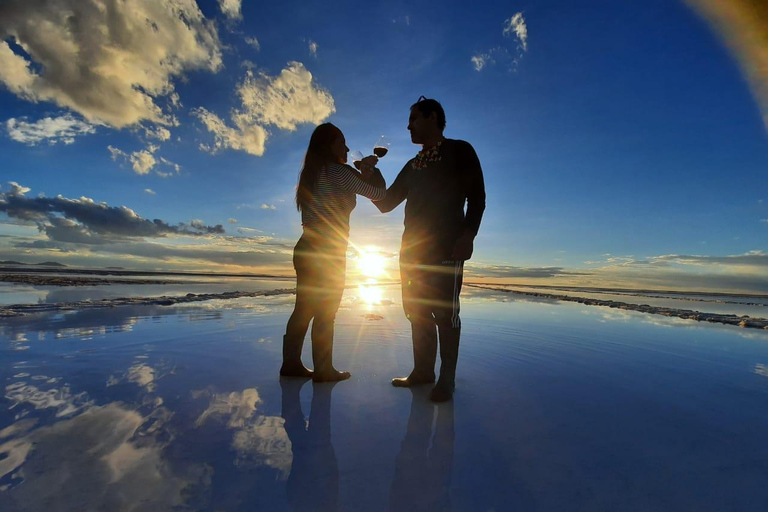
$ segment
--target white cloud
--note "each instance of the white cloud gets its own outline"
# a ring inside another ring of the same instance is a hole
[[[527,51],[527,44],[528,32],[526,23],[521,11],[511,17],[510,19],[505,21],[505,26],[502,34],[506,37],[510,37],[514,34],[519,43],[520,46],[523,51]]]
[[[163,157],[160,157],[159,159],[161,163],[162,163],[172,168],[177,174],[180,173],[181,168],[180,165],[172,162]]]
[[[156,192],[149,188],[145,188],[147,189],[144,189],[144,192],[150,195],[156,195]]]
[[[174,92],[169,95],[168,100],[170,104],[171,107],[175,108],[179,108],[183,105],[181,103],[179,94],[176,92]]]
[[[493,62],[489,54],[479,54],[472,57],[471,60],[474,66],[476,71],[481,71],[487,64],[489,61]]]
[[[768,218],[764,218],[766,219],[761,219],[761,221],[760,222],[768,224]]]
[[[127,158],[128,156],[126,153],[118,148],[112,147],[114,146],[109,145],[107,148],[111,155],[112,160],[117,161],[118,157],[120,157]]]
[[[241,8],[242,0],[218,0],[219,6],[222,12],[226,17],[230,19],[237,20],[242,19],[242,15]]]
[[[5,123],[9,136],[14,140],[29,145],[34,145],[43,141],[53,144],[60,142],[67,144],[72,144],[77,136],[94,133],[97,128],[93,125],[76,118],[69,113],[55,118],[47,117],[31,123],[21,119],[11,118]]]
[[[255,50],[260,51],[260,43],[256,37],[245,37],[245,43],[254,48]]]
[[[317,42],[310,40],[308,44],[309,51],[310,53],[313,57],[317,57],[317,53],[319,46]]]
[[[268,210],[275,210],[277,209],[275,205],[268,204],[262,203],[261,205],[261,209]]]
[[[223,149],[230,149],[241,150],[256,156],[260,156],[264,154],[267,131],[261,126],[253,124],[239,123],[236,119],[237,128],[230,127],[214,113],[200,107],[192,111],[203,123],[209,131],[214,134],[214,145],[201,144],[200,149],[213,154]]]
[[[236,224],[238,223],[237,219],[233,218],[229,218],[228,221],[231,224]]]
[[[498,46],[490,49],[486,52],[479,52],[470,58],[475,70],[479,72],[488,67],[499,63],[507,66],[510,71],[514,71],[528,48],[528,29],[524,18],[521,12],[518,12],[509,19],[504,21],[504,28],[502,32],[503,37],[507,38],[511,37],[516,41],[516,45],[512,52],[504,46]]]
[[[5,2],[0,8],[0,80],[13,94],[31,101],[49,101],[83,115],[89,122],[100,122],[118,128],[144,121],[171,126],[177,121],[156,103],[157,97],[170,96],[173,101],[174,86],[172,80],[189,70],[203,69],[215,72],[222,67],[221,46],[215,25],[206,20],[194,0],[175,0],[171,2],[158,2],[154,0],[133,0],[129,2],[118,0],[60,0],[53,2]]]
[[[165,141],[169,140],[171,136],[171,132],[167,129],[161,126],[157,126],[153,128],[151,127],[144,127],[145,135],[149,138],[153,138],[161,141]]]
[[[160,146],[150,144],[146,149],[133,152],[130,155],[123,151],[110,145],[107,149],[111,153],[111,157],[115,162],[120,157],[131,162],[134,172],[140,175],[146,175],[153,169],[158,162],[154,155]],[[175,165],[169,162],[161,157],[161,159],[170,164]]]
[[[291,62],[278,76],[272,77],[262,73],[257,76],[251,71],[247,72],[243,81],[236,89],[241,101],[241,107],[233,112],[231,118],[235,126],[231,127],[217,115],[201,107],[192,111],[214,135],[214,145],[201,144],[200,148],[205,151],[214,153],[227,148],[244,151],[257,156],[263,155],[268,134],[266,127],[272,125],[280,129],[294,131],[298,124],[310,123],[317,125],[324,121],[336,111],[332,95],[313,82],[312,74],[300,62]]]
[[[299,62],[291,62],[274,78],[262,73],[257,78],[252,72],[248,72],[243,82],[236,90],[242,101],[243,110],[236,115],[244,120],[261,124],[274,125],[281,129],[295,130],[297,124],[309,123],[320,124],[335,112],[334,100],[330,93],[313,83],[313,75]]]
[[[8,182],[11,187],[11,191],[8,193],[12,196],[22,196],[31,191],[31,188],[19,185],[17,182],[12,181]]]
[[[150,172],[157,162],[153,155],[153,153],[157,150],[157,146],[150,145],[147,149],[135,152],[131,154],[130,159],[133,169],[137,174],[144,175]]]
[[[253,228],[245,227],[241,227],[236,230],[241,234],[250,235],[254,233],[263,233],[263,231]]]

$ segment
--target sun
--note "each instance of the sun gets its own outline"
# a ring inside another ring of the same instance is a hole
[[[358,287],[359,298],[367,305],[372,305],[381,304],[383,297],[383,293],[381,287],[377,285],[376,281],[373,279],[369,279],[367,283],[361,283]]]
[[[358,251],[357,266],[360,273],[362,275],[369,278],[378,278],[385,277],[387,273],[387,260],[376,247],[369,246]]]

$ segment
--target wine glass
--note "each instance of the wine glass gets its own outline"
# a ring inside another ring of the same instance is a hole
[[[388,152],[391,144],[389,138],[384,135],[382,135],[374,146],[373,151],[374,155],[379,158],[383,158]]]
[[[360,151],[354,151],[349,154],[349,158],[357,169],[360,170],[361,160],[362,162],[363,157],[363,153]]]

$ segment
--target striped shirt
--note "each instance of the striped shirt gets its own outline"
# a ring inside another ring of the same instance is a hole
[[[302,224],[305,230],[310,230],[314,233],[333,238],[346,245],[349,233],[349,219],[351,211],[356,207],[356,194],[375,200],[383,199],[386,194],[386,184],[379,171],[375,170],[373,175],[366,181],[356,169],[344,164],[331,164],[321,169],[311,201],[302,210]]]

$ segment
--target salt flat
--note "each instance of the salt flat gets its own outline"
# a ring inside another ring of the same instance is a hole
[[[409,329],[398,303],[396,286],[384,291],[391,305],[368,306],[355,300],[351,289],[338,316],[335,355],[337,367],[352,371],[352,380],[333,385],[278,379],[282,334],[294,297],[287,295],[164,306],[132,306],[51,313],[3,319],[0,325],[0,373],[4,398],[0,403],[0,496],[4,510],[343,510],[592,511],[767,510],[768,430],[768,332],[540,299],[517,299],[510,294],[468,289],[463,301],[463,335],[454,402],[435,406],[426,399],[427,390],[392,389],[388,379],[409,372],[411,360]]]

